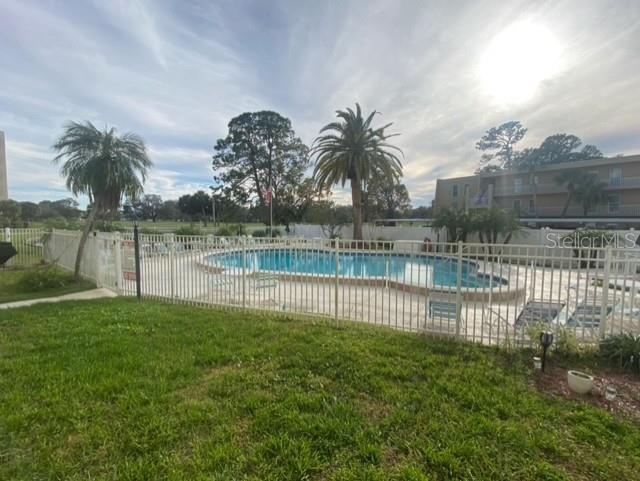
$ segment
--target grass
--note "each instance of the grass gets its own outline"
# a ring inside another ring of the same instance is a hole
[[[322,321],[303,321],[275,315],[217,311],[119,299],[38,306],[0,314],[0,479],[212,480],[570,480],[640,480],[640,427],[587,404],[547,398],[532,389],[523,355],[501,353],[492,349],[435,340],[373,327],[352,325],[340,330]]]
[[[23,269],[0,269],[0,303],[19,301],[29,299],[58,296],[71,293],[95,288],[94,284],[88,281],[75,281],[71,274],[61,269],[48,266],[39,266]],[[53,285],[42,288],[35,286],[25,287],[22,281],[24,277],[37,270],[41,271],[44,269],[51,269],[53,273],[54,279]]]

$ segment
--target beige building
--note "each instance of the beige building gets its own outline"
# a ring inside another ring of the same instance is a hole
[[[538,168],[533,172],[515,170],[448,179],[437,179],[435,206],[436,210],[447,207],[470,210],[497,207],[509,210],[515,213],[524,221],[532,224],[547,225],[616,224],[622,226],[640,224],[640,155],[634,155],[552,164]],[[558,182],[558,176],[565,171],[584,171],[595,174],[606,186],[607,200],[588,211],[585,216],[583,207],[578,201],[572,200],[567,207],[568,191],[566,186]]]

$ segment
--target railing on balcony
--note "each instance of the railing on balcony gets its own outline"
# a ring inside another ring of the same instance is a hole
[[[615,177],[607,179],[607,188],[621,189],[628,188],[640,188],[640,177]]]
[[[512,185],[497,185],[494,189],[494,196],[503,196],[532,195],[534,192],[534,184],[523,184],[518,186]],[[600,180],[606,184],[605,189],[617,189],[640,188],[640,177],[613,177]],[[542,194],[565,193],[567,192],[566,186],[553,182],[535,184],[535,191],[538,195]]]
[[[600,217],[640,217],[640,204],[617,204],[619,205],[603,204],[598,206],[588,211],[586,215],[582,206],[578,205],[572,204],[564,215],[564,217],[591,217],[591,218]],[[564,206],[543,207],[541,206],[536,209],[535,214],[530,212],[521,211],[520,217],[559,217],[563,216]]]
[[[478,196],[476,196],[471,199],[471,203],[470,207],[473,208],[484,208],[489,206],[489,198],[487,194],[485,192],[485,194]]]

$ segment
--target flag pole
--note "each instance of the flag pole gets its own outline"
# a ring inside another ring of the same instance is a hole
[[[270,237],[273,238],[273,191],[271,186],[271,184],[269,188],[270,196]]]

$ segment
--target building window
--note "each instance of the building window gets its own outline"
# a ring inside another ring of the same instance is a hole
[[[453,197],[457,197],[458,195],[458,187],[457,185],[453,185],[452,188],[452,195]]]
[[[514,192],[517,193],[522,193],[522,186],[523,188],[522,178],[515,178],[514,183]]]
[[[618,195],[611,195],[613,196],[609,196],[608,203],[608,212],[611,213],[618,213],[620,210],[620,196]]]
[[[621,186],[622,184],[622,169],[620,168],[611,168],[610,170],[609,181],[609,185],[612,186]]]
[[[513,203],[513,207],[514,211],[519,212],[521,207],[521,202],[519,199],[515,199]]]
[[[535,211],[535,204],[533,199],[530,199],[528,205],[528,209],[530,213],[536,212]]]

